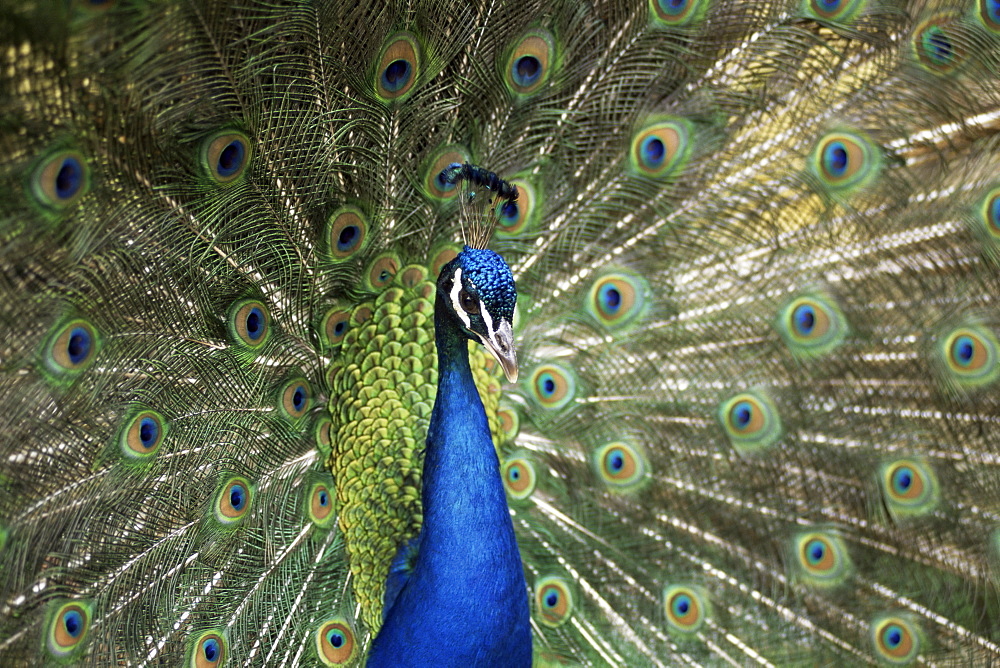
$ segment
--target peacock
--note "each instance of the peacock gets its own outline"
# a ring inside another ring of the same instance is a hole
[[[995,665],[1000,659],[1000,7],[998,0],[388,0],[379,3],[308,0],[29,0],[0,8],[0,665],[376,666]]]

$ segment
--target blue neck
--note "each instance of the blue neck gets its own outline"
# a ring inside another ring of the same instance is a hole
[[[464,665],[531,666],[531,641],[526,584],[488,424],[469,366],[467,339],[438,296],[435,311],[435,334],[438,356],[438,389],[428,431],[422,482],[423,520],[414,567],[386,615],[384,626],[372,646],[367,665]]]

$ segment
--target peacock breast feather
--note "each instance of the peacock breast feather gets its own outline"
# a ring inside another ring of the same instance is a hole
[[[340,528],[344,533],[355,597],[363,619],[374,634],[381,627],[383,598],[389,566],[400,545],[418,534],[422,520],[421,477],[426,436],[437,389],[437,356],[435,347],[433,310],[436,286],[432,278],[433,266],[410,265],[397,273],[386,289],[373,300],[343,311],[343,325],[332,338],[343,337],[328,373],[330,389],[331,447],[325,463],[336,481]],[[495,447],[503,441],[501,420],[498,414],[501,391],[499,368],[480,345],[469,343],[470,364],[489,423]]]

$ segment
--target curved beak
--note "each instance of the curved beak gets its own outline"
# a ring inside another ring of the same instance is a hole
[[[513,345],[513,334],[511,325],[507,320],[502,320],[497,330],[488,337],[482,337],[484,346],[500,364],[508,381],[512,383],[516,382],[518,375],[516,352]]]

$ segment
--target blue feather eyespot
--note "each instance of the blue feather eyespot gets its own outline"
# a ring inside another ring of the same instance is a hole
[[[555,576],[546,576],[538,579],[535,584],[535,598],[538,620],[544,625],[551,628],[557,628],[569,620],[573,613],[574,603],[571,591],[563,578]]]
[[[990,235],[1000,240],[1000,187],[996,187],[991,190],[983,200],[982,209],[982,218]]]
[[[409,33],[399,33],[389,39],[380,56],[375,83],[375,92],[383,102],[400,101],[412,92],[420,71],[420,47],[415,37]]]
[[[851,22],[866,5],[868,0],[803,0],[803,9],[805,14],[817,19],[845,23]]]
[[[604,275],[595,281],[588,292],[585,310],[599,323],[610,330],[620,330],[633,323],[645,312],[647,305],[648,283],[639,276],[620,272]]]
[[[358,252],[365,248],[368,237],[368,226],[367,219],[361,211],[354,207],[342,207],[333,213],[328,219],[325,234],[330,260],[337,262],[343,261],[355,256]]]
[[[162,415],[154,411],[148,410],[142,410],[129,416],[125,421],[119,439],[120,449],[127,460],[137,461],[145,461],[155,455],[163,441],[166,431],[166,423]]]
[[[720,405],[718,417],[732,445],[740,454],[748,455],[757,453],[773,445],[781,438],[782,429],[779,417],[776,409],[769,399],[758,393],[742,393],[731,398]]]
[[[876,655],[883,662],[894,665],[906,665],[913,662],[920,653],[921,638],[918,627],[909,619],[901,615],[885,615],[875,619],[870,627],[871,638]]]
[[[528,388],[532,396],[543,408],[555,410],[563,408],[575,398],[576,384],[575,377],[568,369],[552,364],[545,364],[536,368],[528,378]]]
[[[240,343],[252,349],[258,349],[268,340],[270,319],[269,312],[261,302],[253,300],[241,300],[230,307],[227,325],[230,335],[234,342]]]
[[[530,231],[536,226],[540,211],[538,196],[535,188],[527,181],[520,179],[514,179],[509,182],[517,189],[517,197],[515,201],[503,200],[498,205],[496,234],[501,238],[512,238]]]
[[[286,417],[295,420],[304,417],[311,407],[312,395],[309,383],[303,379],[294,379],[285,383],[280,393],[279,408]]]
[[[442,203],[454,199],[460,191],[458,184],[450,182],[444,178],[442,172],[450,165],[458,163],[463,164],[470,162],[470,157],[467,151],[461,146],[449,145],[438,150],[425,164],[423,183],[424,195],[433,202]]]
[[[101,342],[96,329],[89,323],[82,319],[74,319],[54,329],[49,338],[49,343],[46,348],[45,361],[46,367],[52,372],[59,376],[74,375],[83,371],[93,362],[99,349]]]
[[[52,211],[64,211],[77,203],[90,190],[90,171],[87,162],[79,152],[71,150],[64,150],[48,154],[41,159],[31,174],[30,183],[30,191],[38,204]]]
[[[917,459],[901,459],[885,463],[880,469],[880,487],[885,504],[895,517],[916,516],[928,513],[937,505],[940,489],[935,474],[925,461]]]
[[[669,117],[658,122],[648,125],[635,134],[631,142],[630,163],[633,172],[639,175],[654,178],[660,178],[676,172],[683,168],[691,154],[691,144],[692,124],[685,119],[677,117]]]
[[[669,585],[664,589],[663,600],[663,606],[668,627],[671,631],[684,635],[693,634],[701,629],[709,615],[710,610],[707,597],[700,588],[682,585]]]
[[[226,481],[218,494],[214,505],[216,517],[220,523],[227,525],[234,524],[243,518],[249,510],[252,498],[252,489],[248,481],[241,477],[235,477]]]
[[[985,194],[969,214],[965,218],[969,226],[981,243],[986,257],[996,264],[1000,264],[1000,186],[993,186],[987,190]]]
[[[516,410],[505,406],[500,406],[497,411],[497,416],[500,421],[502,431],[505,442],[510,442],[515,440],[519,432],[519,416]]]
[[[711,0],[649,0],[650,11],[655,21],[670,27],[688,26],[703,19]]]
[[[381,291],[390,285],[393,281],[400,268],[401,264],[399,257],[395,253],[387,252],[379,255],[368,265],[365,275],[367,288],[372,291]]]
[[[350,624],[342,618],[336,618],[324,622],[316,631],[315,640],[317,652],[322,663],[327,666],[337,666],[346,665],[353,661],[357,652],[357,645],[354,632]]]
[[[522,96],[532,95],[540,90],[549,79],[555,60],[555,39],[545,30],[535,30],[524,35],[513,48],[507,60],[507,64],[504,74],[504,80],[511,91]]]
[[[200,634],[190,645],[188,651],[189,657],[188,665],[192,668],[214,668],[225,663],[227,651],[227,644],[223,634],[216,632],[211,631]]]
[[[992,332],[980,326],[970,326],[955,329],[948,333],[939,344],[939,356],[944,361],[943,368],[946,375],[945,380],[966,389],[972,389],[993,383],[1000,375],[1000,365],[997,358],[998,349],[1000,345]]]
[[[245,172],[251,160],[252,152],[250,141],[243,133],[227,130],[215,134],[205,140],[201,151],[202,169],[217,183],[221,185],[228,185],[237,182]]]
[[[793,549],[794,555],[792,561],[801,580],[814,587],[833,587],[842,584],[852,572],[853,568],[846,546],[840,537],[830,531],[811,531],[798,534],[793,539]]]
[[[649,469],[648,462],[637,446],[626,441],[613,441],[600,446],[594,450],[591,456],[591,463],[598,476],[605,485],[613,491],[622,492],[632,492],[641,487],[647,482]]]
[[[918,25],[913,34],[911,40],[915,55],[920,65],[929,71],[938,74],[948,74],[956,70],[965,60],[965,54],[956,38],[954,17],[948,13],[942,13],[931,17]]]
[[[340,344],[344,339],[349,329],[351,311],[343,304],[339,304],[326,313],[321,329],[323,336],[323,342],[326,347],[331,348]]]
[[[330,526],[335,518],[334,507],[335,500],[333,495],[332,488],[328,481],[321,480],[311,484],[308,488],[307,503],[308,515],[312,523],[321,528],[326,528]]]
[[[501,467],[501,474],[505,489],[511,498],[518,500],[528,499],[534,492],[537,482],[536,472],[533,463],[525,457],[517,456],[505,460]]]
[[[996,34],[1000,34],[1000,0],[978,0],[978,9],[977,14],[979,22],[988,30]]]
[[[818,181],[822,188],[836,194],[849,194],[870,185],[880,173],[883,160],[880,150],[863,134],[851,131],[828,132],[817,144],[808,162],[809,171]]]
[[[76,657],[82,652],[92,618],[92,609],[89,603],[78,600],[55,605],[50,610],[48,617],[48,631],[46,635],[46,646],[49,653],[57,660],[68,660]]]
[[[816,357],[829,353],[842,343],[847,333],[847,324],[845,318],[834,301],[822,295],[810,295],[793,299],[780,312],[776,327],[792,353],[799,357]]]

